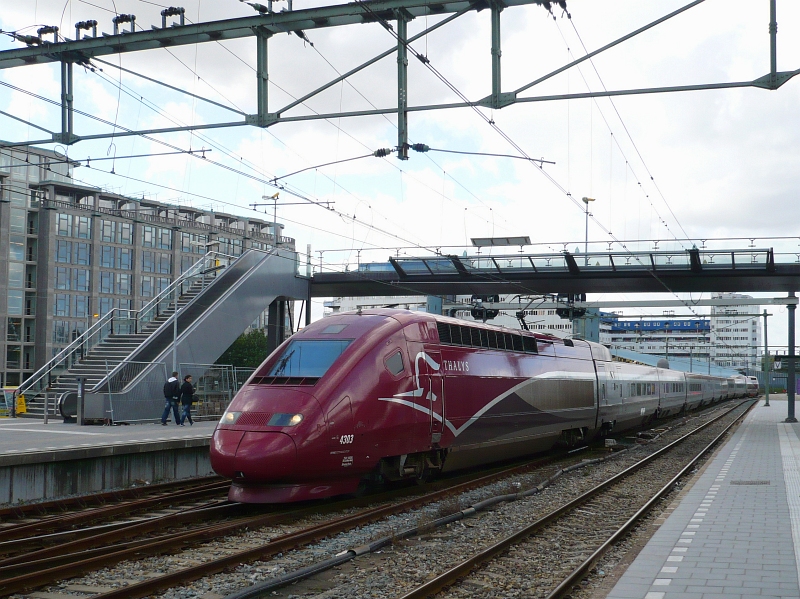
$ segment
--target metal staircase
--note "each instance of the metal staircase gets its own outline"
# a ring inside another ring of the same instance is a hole
[[[175,304],[173,300],[151,320],[144,325],[138,333],[124,332],[110,333],[74,364],[52,381],[47,389],[52,399],[49,403],[49,415],[56,415],[58,400],[64,395],[71,393],[78,394],[78,377],[84,377],[87,390],[91,389],[101,381],[130,355],[153,333],[172,317],[175,312]],[[204,281],[194,281],[187,290],[178,297],[177,303],[178,311],[182,308],[201,292],[214,279],[209,277]],[[44,392],[29,396],[26,392],[27,417],[42,418],[44,414],[45,404]],[[131,327],[122,323],[123,330]]]
[[[86,405],[84,417],[94,421],[107,419],[129,422],[153,419],[163,408],[162,386],[173,363],[182,375],[192,374],[197,380],[254,320],[276,300],[308,298],[308,279],[297,275],[297,255],[292,251],[277,249],[268,251],[251,249],[236,257],[210,252],[140,310],[112,310],[26,381],[17,392],[25,395],[29,416],[42,418],[46,397],[49,401],[48,414],[74,415],[77,410],[78,379],[83,376]]]

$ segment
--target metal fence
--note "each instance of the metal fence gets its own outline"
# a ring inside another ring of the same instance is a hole
[[[785,393],[787,390],[787,374],[782,372],[769,372],[770,392],[779,393]],[[758,380],[760,389],[763,391],[765,387],[765,375],[763,371],[758,370],[748,369],[746,372],[746,376],[755,376]]]
[[[163,386],[168,379],[170,370],[164,362],[125,362],[115,373],[107,390],[101,394],[104,406],[104,417],[113,422],[140,422],[157,420],[161,416],[164,406]],[[196,399],[192,407],[193,418],[201,420],[211,420],[220,418],[241,386],[252,373],[252,369],[241,369],[228,365],[181,363],[179,367],[179,378],[181,382],[186,375],[191,375],[196,389]]]

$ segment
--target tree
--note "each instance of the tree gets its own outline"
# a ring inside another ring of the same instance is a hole
[[[242,334],[220,357],[216,362],[218,364],[229,364],[235,367],[248,368],[256,368],[265,360],[268,355],[268,344],[266,335],[264,331],[259,329],[254,329],[247,333]]]

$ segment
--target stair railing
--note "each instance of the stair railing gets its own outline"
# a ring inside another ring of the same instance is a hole
[[[118,329],[130,323],[135,318],[133,310],[115,308],[106,314],[21,384],[17,390],[17,394],[37,395],[46,390],[59,375],[73,366],[95,347]]]
[[[140,332],[144,326],[166,311],[176,309],[178,299],[199,279],[201,282],[201,288],[203,288],[214,279],[218,271],[229,266],[237,257],[213,251],[207,253],[197,262],[188,269],[179,277],[141,308],[137,316],[137,327],[136,332]]]
[[[195,280],[200,279],[204,288],[208,276],[208,282],[212,281],[219,270],[227,267],[236,257],[213,251],[206,254],[140,310],[113,309],[104,315],[88,329],[22,383],[16,391],[17,395],[26,394],[30,397],[35,396],[45,391],[57,377],[80,361],[91,350],[113,333],[137,333],[141,331],[144,324],[151,321],[172,305],[177,307],[177,300]]]

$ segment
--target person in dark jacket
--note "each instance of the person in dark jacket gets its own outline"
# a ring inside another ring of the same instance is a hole
[[[161,425],[167,425],[169,417],[170,410],[172,410],[176,425],[180,425],[180,416],[178,406],[179,399],[181,392],[181,385],[179,381],[177,372],[173,372],[172,375],[165,384],[163,390],[165,401],[165,405],[161,420]]]
[[[184,423],[187,418],[191,426],[194,424],[190,414],[193,396],[195,392],[195,388],[192,384],[192,375],[186,375],[180,389],[180,399],[183,409],[180,425],[184,427]]]

